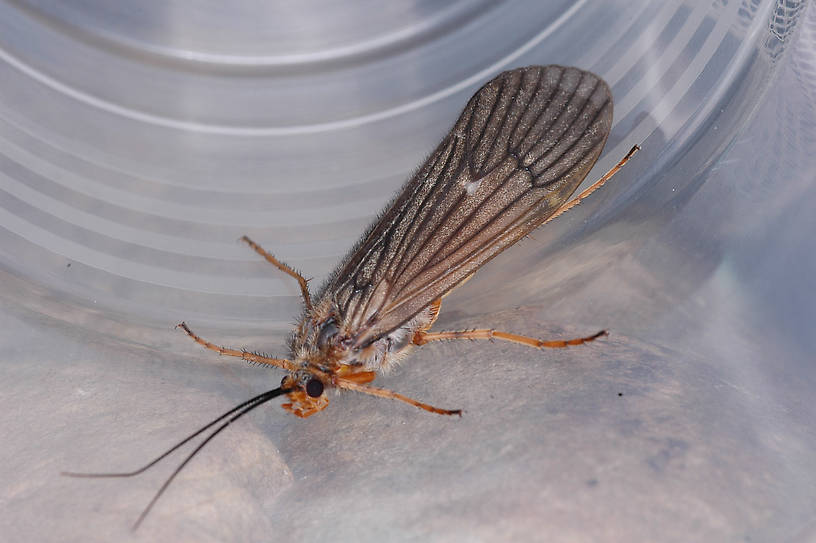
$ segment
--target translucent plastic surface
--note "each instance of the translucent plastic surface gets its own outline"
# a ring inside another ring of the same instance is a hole
[[[60,470],[133,470],[206,421],[255,394],[278,385],[281,374],[203,351],[172,327],[183,319],[211,341],[284,355],[284,337],[300,310],[297,285],[236,241],[246,233],[319,284],[385,203],[445,134],[475,89],[502,70],[532,64],[569,64],[596,72],[611,85],[615,99],[615,126],[588,184],[639,142],[644,149],[602,191],[493,261],[445,301],[437,329],[492,327],[550,339],[610,329],[611,337],[587,346],[546,353],[498,343],[451,342],[423,347],[377,384],[438,406],[466,410],[461,420],[432,415],[394,402],[349,394],[334,397],[327,410],[306,420],[294,419],[273,403],[234,424],[193,460],[135,536],[150,541],[286,540],[807,541],[816,537],[815,335],[816,219],[816,9],[804,1],[596,2],[320,2],[316,3],[140,1],[136,2],[5,0],[0,5],[0,426],[0,534],[7,541],[110,541],[125,538],[133,521],[181,456],[134,480],[62,479]]]

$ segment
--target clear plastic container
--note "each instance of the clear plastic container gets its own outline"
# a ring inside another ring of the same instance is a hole
[[[446,300],[437,329],[491,327],[548,338],[582,335],[607,327],[611,337],[584,347],[544,353],[504,344],[452,343],[424,346],[377,384],[436,405],[466,410],[463,419],[440,418],[394,402],[350,394],[333,397],[328,410],[302,421],[271,404],[230,427],[186,468],[136,534],[146,540],[429,541],[806,541],[816,538],[816,443],[815,298],[816,60],[816,10],[806,2],[356,2],[283,3],[40,1],[0,2],[0,414],[0,532],[7,541],[108,541],[121,539],[181,456],[134,480],[78,480],[59,477],[60,470],[128,470],[139,466],[203,423],[258,392],[277,386],[282,375],[203,351],[172,327],[183,319],[210,341],[284,355],[284,339],[300,310],[297,285],[236,241],[245,233],[320,284],[395,191],[447,132],[473,91],[502,70],[530,64],[564,64],[592,70],[610,82],[615,99],[615,127],[588,184],[639,142],[643,149],[602,191],[490,263]]]

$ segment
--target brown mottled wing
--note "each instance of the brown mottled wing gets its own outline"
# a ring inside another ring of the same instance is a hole
[[[454,127],[414,177],[404,187],[329,280],[318,297],[331,297],[341,327],[352,335],[355,345],[367,345],[398,327],[467,278],[482,265],[544,222],[578,187],[599,156],[610,131],[612,119],[612,98],[607,84],[596,75],[575,68],[533,66],[504,72],[481,88],[468,103]]]

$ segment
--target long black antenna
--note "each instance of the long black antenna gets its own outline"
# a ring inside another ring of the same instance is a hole
[[[135,532],[152,508],[177,475],[196,454],[211,440],[233,422],[257,407],[276,397],[291,391],[293,389],[279,387],[256,396],[242,403],[223,414],[199,429],[175,445],[141,468],[130,472],[106,473],[93,473],[61,472],[64,476],[84,478],[131,477],[142,473],[153,466],[185,444],[205,431],[228,417],[231,417],[213,431],[210,435],[191,452],[166,480],[140,515],[132,528]]]

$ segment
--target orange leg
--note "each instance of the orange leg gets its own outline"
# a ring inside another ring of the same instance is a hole
[[[373,371],[358,371],[358,368],[352,367],[354,366],[341,365],[340,369],[334,373],[338,378],[360,384],[366,384],[371,382],[376,378],[377,373]]]
[[[293,372],[299,369],[291,360],[272,358],[263,356],[241,350],[232,349],[219,346],[205,340],[192,332],[184,321],[175,327],[182,328],[188,336],[192,338],[197,343],[208,349],[215,351],[222,355],[237,357],[247,361],[279,367]]]
[[[488,329],[477,329],[473,330],[432,332],[419,331],[414,334],[413,343],[417,345],[423,345],[431,341],[461,339],[503,340],[521,344],[536,348],[564,348],[569,346],[578,345],[590,342],[602,336],[609,335],[605,329],[591,336],[567,340],[556,340],[546,341],[534,338]]]
[[[560,207],[542,224],[546,224],[578,204],[583,200],[602,186],[628,162],[631,157],[641,148],[635,144],[630,150],[620,161],[597,181],[573,199],[565,203]]]
[[[349,380],[335,377],[334,382],[335,386],[342,389],[351,390],[383,398],[398,400],[418,408],[434,413],[445,415],[457,415],[461,416],[461,410],[450,410],[438,408],[412,399],[398,393],[385,389],[378,388],[363,384],[359,384]]]
[[[278,260],[247,236],[242,236],[240,239],[248,244],[253,250],[279,269],[297,280],[300,286],[301,291],[305,306],[309,310],[313,309],[308,288],[308,280],[306,279],[291,267]]]

